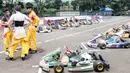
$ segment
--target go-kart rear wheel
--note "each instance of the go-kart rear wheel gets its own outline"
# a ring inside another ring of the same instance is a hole
[[[130,44],[129,43],[125,45],[124,48],[130,48]]]
[[[72,62],[71,64],[72,66],[76,66],[77,62]]]
[[[129,34],[129,39],[130,37],[130,32]]]
[[[64,66],[60,65],[56,65],[58,66],[54,66],[54,72],[57,73],[63,73],[64,69]]]
[[[93,67],[94,67],[94,71],[99,72],[103,72],[105,68],[105,67],[102,61],[98,60],[96,62],[95,60]]]

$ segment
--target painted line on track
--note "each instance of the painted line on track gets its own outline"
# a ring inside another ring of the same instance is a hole
[[[45,43],[50,42],[52,41],[61,39],[69,37],[80,34],[90,31],[98,29],[112,25],[122,22],[129,21],[127,20],[122,20],[124,21],[119,21],[114,23],[112,22],[107,25],[100,26],[92,29],[85,30],[80,32],[75,32],[77,33],[70,34],[63,36],[53,39],[46,40],[44,41]]]

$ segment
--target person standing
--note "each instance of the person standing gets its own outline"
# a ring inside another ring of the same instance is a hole
[[[40,19],[32,9],[33,8],[28,6],[27,9],[28,14],[29,12],[29,18],[34,22],[29,26],[27,36],[29,42],[28,43],[29,52],[32,54],[33,54],[37,53],[37,49],[36,36],[36,31],[38,26],[40,22]],[[33,48],[32,50],[31,43],[33,44]]]
[[[8,25],[7,24],[8,21],[10,17],[10,12],[8,8],[5,8],[3,12],[4,12],[4,17],[3,15],[1,25],[4,26],[4,32],[2,36],[2,37],[4,40],[4,50],[6,55],[10,54],[9,53],[9,46],[12,40],[13,32],[10,30]]]
[[[14,23],[14,30],[11,30],[14,32],[12,44],[11,42],[10,47],[10,51],[9,56],[5,59],[8,60],[13,60],[14,58],[14,54],[17,47],[19,43],[21,44],[22,48],[21,59],[24,60],[25,60],[25,58],[27,54],[25,52],[28,47],[26,46],[28,45],[26,36],[26,32],[24,26],[24,21],[27,20],[31,22],[32,22],[31,19],[28,19],[30,18],[25,15],[21,13],[21,6],[16,6],[15,9],[15,14],[11,15],[11,16],[8,22],[8,25],[12,25],[10,24]]]

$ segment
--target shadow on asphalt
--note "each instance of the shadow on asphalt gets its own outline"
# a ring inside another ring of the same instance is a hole
[[[38,48],[38,53],[41,53],[46,52],[44,49],[40,48]]]
[[[71,73],[87,73],[85,72],[87,71],[76,71],[74,72],[68,72]],[[95,72],[93,71],[88,71],[87,72],[91,73]]]

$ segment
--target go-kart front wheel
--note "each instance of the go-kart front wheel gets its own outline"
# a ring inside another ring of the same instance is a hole
[[[103,45],[99,45],[99,48],[102,49],[106,49],[106,45],[104,43]]]
[[[40,33],[40,30],[37,30],[37,33]]]
[[[57,73],[63,73],[64,69],[65,68],[61,65],[56,65],[58,66],[54,66],[54,72]]]
[[[103,72],[105,68],[105,67],[102,61],[98,60],[96,62],[95,60],[93,67],[94,67],[94,71],[99,72]]]
[[[129,43],[125,45],[124,48],[130,48],[130,44]]]

